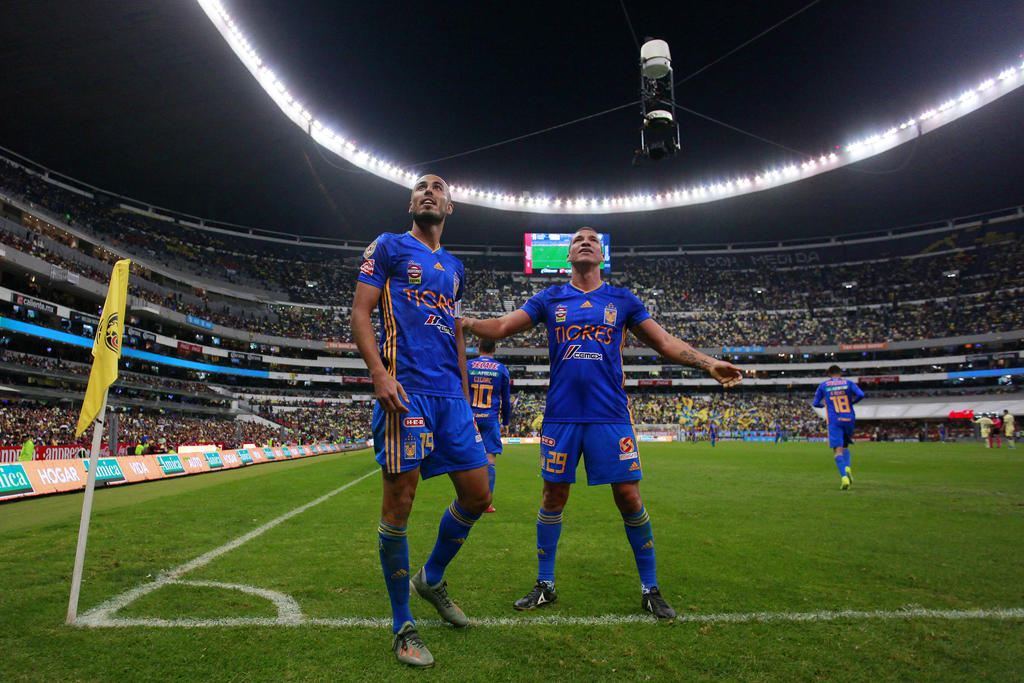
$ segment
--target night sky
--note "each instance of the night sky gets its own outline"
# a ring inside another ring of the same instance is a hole
[[[465,184],[564,196],[654,190],[745,175],[831,150],[920,113],[1023,58],[1024,2],[958,0],[640,3],[605,0],[584,3],[520,2],[373,3],[236,0],[224,3],[280,78],[323,120],[385,158]],[[6,2],[0,30],[0,83],[6,96],[0,111],[0,145],[61,173],[126,196],[207,218],[295,234],[357,240],[408,228],[407,190],[365,173],[315,145],[277,109],[235,57],[196,3],[93,0],[85,4],[15,0]],[[934,221],[1024,204],[1024,87],[934,133],[865,162],[778,189],[688,208],[593,218],[541,216],[459,206],[446,227],[445,243],[516,245],[524,231],[563,230],[586,224],[612,232],[614,245],[761,241],[866,231]],[[683,151],[676,157],[635,167],[630,162],[639,141],[639,104],[507,145],[442,161],[436,160],[615,108],[638,99],[638,43],[648,36],[666,39],[672,48],[677,105],[698,114],[678,111]]]

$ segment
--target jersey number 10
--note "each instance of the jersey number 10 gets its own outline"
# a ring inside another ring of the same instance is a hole
[[[472,400],[471,404],[473,408],[489,409],[491,405],[493,386],[488,384],[474,383],[470,385],[472,390]]]

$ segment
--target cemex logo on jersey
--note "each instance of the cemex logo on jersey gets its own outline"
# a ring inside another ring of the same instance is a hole
[[[430,326],[435,326],[443,333],[449,336],[453,337],[455,336],[452,327],[445,324],[444,320],[441,316],[432,314],[428,316],[424,324]]]
[[[575,344],[568,347],[562,359],[570,359],[603,360],[603,354],[599,352],[590,352],[580,351],[581,345]]]
[[[368,276],[372,276],[374,271],[374,259],[365,259],[360,268],[361,273]]]
[[[425,427],[425,421],[423,417],[419,416],[409,416],[404,418],[403,425],[408,428],[419,427]]]

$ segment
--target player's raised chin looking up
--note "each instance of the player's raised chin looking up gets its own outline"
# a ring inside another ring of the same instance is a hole
[[[408,211],[413,217],[412,234],[435,250],[439,247],[441,235],[446,217],[452,213],[454,208],[447,183],[437,175],[427,174],[417,179],[413,187]]]
[[[594,290],[602,281],[600,267],[603,260],[603,251],[601,238],[596,231],[588,227],[581,227],[572,237],[567,258],[572,267],[571,283],[584,291]]]

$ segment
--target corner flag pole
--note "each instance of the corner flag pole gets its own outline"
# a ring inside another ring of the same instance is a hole
[[[84,496],[82,513],[80,523],[66,624],[73,625],[77,617],[77,612],[87,539],[91,516],[91,511],[96,480],[100,447],[102,438],[107,397],[108,392],[104,391],[103,400],[99,413],[94,423],[87,480]]]
[[[84,498],[66,624],[73,625],[76,619],[83,567],[103,430],[109,387],[118,378],[118,360],[121,354],[130,260],[119,260],[114,265],[105,303],[94,341],[92,353],[94,359],[76,431],[76,438],[86,431],[91,422],[94,426],[86,488]]]

